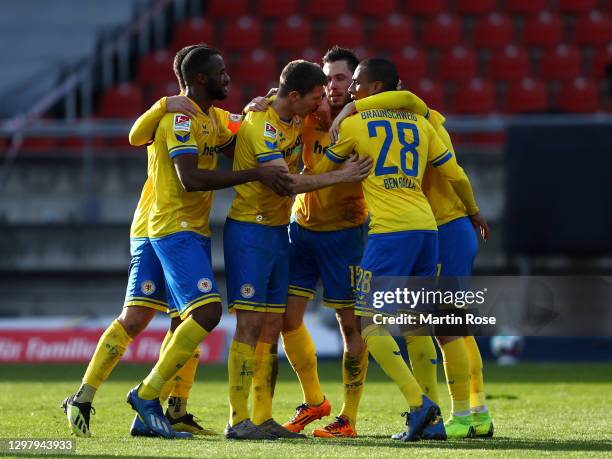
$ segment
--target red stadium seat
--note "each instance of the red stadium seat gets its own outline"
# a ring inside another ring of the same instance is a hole
[[[309,0],[305,2],[306,6],[306,11],[309,16],[315,17],[334,18],[343,14],[350,13],[348,0]]]
[[[206,13],[209,17],[214,18],[222,17],[229,18],[240,16],[248,14],[249,0],[210,0]]]
[[[225,25],[223,32],[223,38],[222,49],[229,51],[246,51],[261,46],[262,40],[262,30],[260,21],[250,16],[242,16]]]
[[[509,113],[518,113],[545,112],[549,109],[547,88],[543,82],[529,78],[526,78],[522,80],[513,82],[509,85],[506,96],[505,110]]]
[[[449,48],[460,44],[462,38],[461,23],[457,17],[443,13],[428,21],[423,30],[424,32],[422,38],[423,43],[428,47],[443,48]]]
[[[271,81],[278,80],[278,74],[276,66],[276,60],[275,55],[265,49],[257,48],[241,58],[237,65],[234,77],[235,81],[240,84],[245,83],[250,83],[254,85],[258,85],[262,84],[269,85]]]
[[[272,46],[277,49],[284,50],[298,50],[306,48],[312,43],[312,29],[311,22],[306,18],[294,15],[289,17],[285,20],[277,23],[274,28],[272,38]]]
[[[584,15],[577,20],[575,26],[575,42],[580,45],[597,46],[603,46],[609,44],[612,40],[612,20],[610,16],[597,11],[593,11],[585,15]]]
[[[376,22],[372,36],[372,42],[375,48],[382,50],[398,50],[413,43],[412,27],[412,23],[404,16],[397,14],[392,14],[383,19],[380,19]]]
[[[141,87],[125,83],[107,90],[102,96],[98,116],[106,118],[132,118],[136,117],[142,112],[143,106],[143,97]]]
[[[427,62],[424,52],[419,48],[409,46],[395,53],[390,57],[396,66],[403,85],[407,89],[409,89],[416,85],[427,76]]]
[[[423,79],[413,88],[406,88],[416,93],[419,97],[423,99],[430,108],[437,110],[444,114],[446,106],[444,99],[444,93],[441,85],[429,79]]]
[[[592,113],[597,111],[599,102],[599,93],[597,85],[594,81],[583,78],[577,78],[571,81],[567,81],[562,84],[559,90],[558,97],[558,106],[563,111],[571,113]]]
[[[544,11],[536,16],[530,17],[525,24],[524,37],[524,44],[531,46],[540,46],[545,47],[550,46],[554,46],[563,42],[563,25],[561,17],[556,13],[548,11]]]
[[[495,92],[493,84],[490,81],[477,78],[471,80],[463,83],[458,86],[455,94],[454,107],[454,112],[467,115],[477,115],[488,114],[495,111]]]
[[[543,79],[548,80],[560,80],[573,79],[577,77],[581,74],[581,58],[579,50],[575,46],[559,45],[556,47],[545,51],[542,57],[540,65],[540,74]]]
[[[573,14],[584,13],[588,12],[597,8],[597,0],[559,0],[558,4],[559,8],[562,13]]]
[[[458,0],[457,5],[457,10],[460,14],[467,15],[482,15],[490,13],[495,11],[495,0]]]
[[[511,14],[516,14],[528,16],[529,15],[534,15],[544,10],[548,7],[548,0],[506,0],[506,11]]]
[[[371,58],[377,56],[375,52],[370,48],[363,46],[353,47],[352,49],[359,61],[363,60],[367,58]]]
[[[380,17],[389,15],[398,11],[398,0],[378,0],[374,1],[370,0],[358,0],[357,5],[357,13],[361,15],[368,16],[376,16]]]
[[[199,43],[211,44],[214,43],[214,35],[212,23],[208,20],[200,18],[195,18],[181,23],[176,29],[171,47],[173,51],[177,51],[183,47]]]
[[[315,47],[308,47],[298,50],[292,50],[287,60],[293,60],[302,59],[313,62],[320,62],[326,51]]]
[[[474,45],[479,48],[488,48],[492,49],[505,47],[513,42],[513,29],[511,19],[507,16],[495,12],[480,18],[476,22],[474,28]]]
[[[296,14],[299,12],[298,0],[258,0],[257,12],[257,16],[264,17],[269,17],[282,18]]]
[[[593,57],[592,73],[595,78],[601,78],[607,75],[612,74],[612,42],[609,45],[605,47],[598,50]]]
[[[448,50],[443,53],[438,64],[438,77],[443,80],[463,81],[473,79],[477,74],[477,56],[473,49],[462,46],[455,46],[452,50]]]
[[[448,0],[430,0],[426,1],[409,1],[406,7],[409,16],[420,16],[433,17],[443,13],[448,10]]]
[[[335,45],[338,45],[353,48],[361,46],[365,42],[364,37],[362,24],[361,20],[349,15],[343,15],[335,20],[329,20],[324,24],[323,39],[323,45],[329,48]]]
[[[138,63],[138,79],[142,84],[149,85],[153,85],[166,82],[175,78],[172,67],[173,65],[173,56],[167,50],[163,50],[146,55],[141,58]]]
[[[512,80],[521,79],[528,76],[530,71],[529,66],[529,58],[527,52],[522,48],[513,45],[509,45],[502,50],[491,55],[489,66],[489,73],[491,77],[496,80]]]

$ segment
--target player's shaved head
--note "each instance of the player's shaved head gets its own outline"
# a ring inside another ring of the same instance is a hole
[[[182,63],[185,58],[189,52],[198,47],[205,46],[207,45],[203,44],[196,44],[184,47],[177,52],[174,57],[173,64],[173,70],[178,82],[180,90],[184,91],[186,87],[185,81],[181,69]]]
[[[350,72],[354,72],[359,63],[359,60],[351,49],[342,47],[336,45],[329,49],[325,55],[322,60],[323,64],[331,63],[341,61],[346,61],[348,67]]]
[[[290,93],[294,91],[298,92],[300,96],[304,96],[313,90],[317,86],[325,86],[327,79],[321,68],[316,64],[303,60],[297,60],[288,63],[283,69],[280,77],[278,95],[281,97],[285,97]]]
[[[359,65],[361,75],[365,77],[368,82],[372,83],[378,81],[382,83],[382,91],[392,91],[397,88],[399,81],[399,76],[395,64],[388,59],[380,58],[370,58],[362,61]]]

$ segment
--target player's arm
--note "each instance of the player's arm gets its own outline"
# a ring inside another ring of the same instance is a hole
[[[487,240],[489,235],[489,229],[485,219],[480,215],[479,208],[476,202],[471,184],[464,170],[457,162],[456,157],[452,150],[448,148],[438,134],[431,127],[428,159],[429,165],[437,169],[449,182],[455,192],[463,203],[474,226],[481,234],[484,240]]]
[[[196,116],[197,112],[191,101],[186,96],[172,96],[168,97],[164,97],[159,100],[148,110],[139,117],[131,128],[129,135],[129,141],[132,146],[141,146],[149,144],[153,141],[154,136],[159,123],[166,112],[170,112],[185,113],[192,117]]]
[[[347,117],[359,111],[359,112],[374,109],[404,109],[428,118],[429,116],[429,109],[425,102],[412,92],[404,90],[387,91],[372,95],[356,101],[352,101],[346,104],[334,120],[330,129],[330,135],[333,143],[337,139],[341,122]]]

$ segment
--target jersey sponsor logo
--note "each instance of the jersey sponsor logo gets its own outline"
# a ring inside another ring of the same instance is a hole
[[[174,116],[174,120],[173,127],[174,131],[190,131],[191,127],[191,120],[188,116],[181,114],[175,114]]]
[[[248,283],[242,285],[240,290],[241,294],[242,297],[248,299],[252,298],[255,294],[255,289],[253,285]]]
[[[153,294],[156,290],[156,286],[154,282],[150,280],[146,280],[141,283],[141,289],[142,293],[148,296]]]
[[[197,285],[199,290],[203,293],[207,293],[211,291],[212,289],[212,281],[208,278],[203,278],[198,281]]]
[[[278,135],[278,130],[271,124],[267,122],[266,121],[264,128],[264,137],[270,138],[276,140]]]
[[[179,135],[179,134],[175,132],[175,136],[178,141],[183,143],[189,140],[190,136],[190,135],[189,131],[187,134],[183,135]]]

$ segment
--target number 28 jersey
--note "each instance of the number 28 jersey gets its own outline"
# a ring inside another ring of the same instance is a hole
[[[360,112],[344,120],[340,128],[338,141],[326,150],[326,157],[332,162],[341,163],[355,151],[361,156],[368,155],[373,159],[373,167],[369,175],[362,183],[364,194],[371,217],[370,234],[417,230],[438,230],[431,207],[421,188],[424,171],[428,163],[435,167],[447,169],[444,175],[460,176],[463,172],[429,122],[423,117],[408,111],[398,110],[375,109]]]

